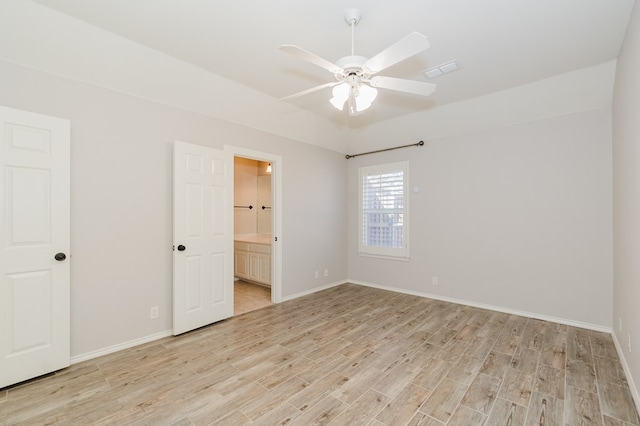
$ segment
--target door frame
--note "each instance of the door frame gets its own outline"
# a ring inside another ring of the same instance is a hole
[[[259,161],[268,162],[272,164],[272,172],[271,176],[272,182],[272,237],[274,238],[271,243],[272,248],[271,253],[271,269],[272,273],[271,286],[271,302],[278,303],[282,301],[282,243],[283,239],[282,232],[282,190],[283,162],[281,156],[270,153],[248,149],[231,145],[224,145],[224,150],[230,152],[233,157],[241,157]]]

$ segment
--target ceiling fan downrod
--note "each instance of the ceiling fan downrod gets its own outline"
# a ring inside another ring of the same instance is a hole
[[[345,11],[344,19],[351,28],[351,56],[355,56],[355,27],[360,21],[361,17],[361,13],[359,9],[349,9]]]

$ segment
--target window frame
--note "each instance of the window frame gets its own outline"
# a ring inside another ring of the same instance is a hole
[[[409,186],[409,161],[401,161],[389,163],[359,167],[358,172],[358,216],[357,220],[358,228],[358,252],[359,256],[386,258],[396,260],[409,260]],[[402,238],[403,248],[385,247],[378,245],[367,245],[364,241],[364,210],[363,206],[364,184],[364,180],[366,176],[371,176],[382,175],[392,173],[398,171],[402,171],[403,188],[402,197],[403,202],[402,211]]]

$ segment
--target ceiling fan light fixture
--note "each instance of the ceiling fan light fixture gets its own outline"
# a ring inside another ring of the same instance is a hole
[[[376,89],[365,84],[361,84],[359,87],[355,98],[356,102],[356,110],[359,112],[363,111],[369,108],[377,96],[377,89]]]
[[[330,103],[336,108],[341,111],[343,110],[345,102],[346,102],[349,96],[350,89],[350,85],[346,83],[341,83],[333,88],[332,92],[334,96],[330,99]]]

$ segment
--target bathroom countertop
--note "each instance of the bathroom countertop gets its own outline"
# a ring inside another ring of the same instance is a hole
[[[234,234],[234,241],[238,241],[243,242],[261,244],[271,244],[272,240],[272,234],[264,234],[251,233],[247,234]]]

